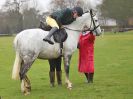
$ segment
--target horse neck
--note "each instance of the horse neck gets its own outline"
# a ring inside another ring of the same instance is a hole
[[[76,19],[77,20],[68,25],[65,25],[65,27],[69,28],[69,29],[66,29],[66,30],[68,34],[69,35],[73,36],[73,39],[74,37],[77,42],[78,42],[79,37],[82,30],[85,24],[86,26],[87,23],[90,23],[90,19],[91,20],[89,15],[91,14],[87,13],[85,14],[81,17],[79,17]],[[70,29],[71,29],[72,30],[68,30]],[[87,24],[89,25],[91,24]],[[78,30],[78,31],[77,32],[77,30]]]
[[[80,32],[66,29],[67,34],[68,32],[68,37],[65,43],[65,44],[68,48],[71,48],[68,50],[72,50],[70,52],[72,51],[73,52],[77,49],[77,45],[79,41]],[[69,44],[69,47],[68,46]]]
[[[79,22],[78,21],[74,21],[72,24],[66,25],[64,26],[66,27],[73,30],[80,30],[81,31],[84,25],[83,21],[84,23],[84,20]]]
[[[81,21],[75,21],[72,23],[68,25],[65,25],[65,27],[69,28],[67,29],[66,30],[69,35],[70,32],[70,36],[72,34],[76,40],[77,38],[78,40],[81,30],[82,32],[82,29],[84,25],[84,20],[79,20]]]
[[[66,25],[64,26],[73,30],[80,30],[80,32],[83,28],[85,24],[86,25],[89,27],[91,25],[87,23],[90,23],[91,22],[90,15],[89,13],[86,13],[82,16],[77,18],[76,21],[75,21],[68,25]],[[89,26],[88,26],[88,25],[89,25]]]

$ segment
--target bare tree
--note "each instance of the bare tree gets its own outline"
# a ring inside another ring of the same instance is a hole
[[[102,14],[103,16],[111,18],[116,19],[117,24],[121,27],[127,27],[128,25],[128,19],[132,17],[133,17],[133,8],[132,10],[133,5],[133,1],[131,0],[104,0],[104,4],[102,6]]]
[[[39,21],[40,23],[39,19],[40,21],[40,15],[38,13],[40,12],[34,8],[29,8],[31,9],[25,9],[23,12],[23,25],[24,29],[31,28],[35,28],[39,26]]]
[[[54,11],[66,8],[69,7],[67,8],[72,8],[76,6],[82,6],[83,8],[84,2],[83,0],[52,0],[50,4],[52,4],[50,6],[52,7],[50,7],[52,11]]]
[[[51,0],[50,4],[51,4],[50,10],[53,11],[54,11],[66,8],[66,5],[65,0]]]
[[[77,0],[66,0],[67,6],[71,8],[74,8],[72,7],[76,6],[76,2],[75,1]]]
[[[24,29],[25,28],[30,28],[35,27],[36,23],[37,25],[37,21],[39,22],[39,20],[37,20],[37,17],[38,12],[35,8],[31,9],[28,8],[28,1],[32,1],[30,0],[6,0],[5,5],[4,4],[3,9],[4,9],[6,10],[2,10],[5,12],[1,12],[1,17],[0,15],[1,23],[3,23],[0,28],[0,33],[17,33]],[[25,14],[26,11],[29,14]],[[23,10],[25,10],[24,14],[23,11]],[[27,19],[27,23],[26,23],[26,19]],[[3,28],[3,29],[1,28],[2,26]],[[26,25],[24,24],[28,24]]]

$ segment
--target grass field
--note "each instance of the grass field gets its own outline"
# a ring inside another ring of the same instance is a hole
[[[52,89],[49,85],[49,75],[48,77],[49,67],[48,62],[45,60],[38,60],[34,63],[32,67],[28,73],[28,75],[30,78],[32,86],[32,90],[30,95],[28,96],[23,96],[21,92],[20,91],[20,81],[15,81],[11,79],[11,75],[12,67],[14,61],[15,53],[13,48],[13,44],[12,44],[14,37],[0,37],[0,93],[1,99],[133,99],[133,31],[131,32],[119,33],[117,34],[109,33],[105,34],[103,37],[98,37],[96,38],[95,47],[95,71],[94,82],[93,84],[89,84],[85,83],[85,78],[83,74],[78,73],[77,69],[78,61],[78,51],[74,53],[73,57],[72,58],[70,70],[70,80],[71,80],[73,84],[73,88],[71,91],[67,89],[65,84],[64,81],[64,69],[62,64],[63,76],[63,86],[57,86],[57,85],[53,88]]]

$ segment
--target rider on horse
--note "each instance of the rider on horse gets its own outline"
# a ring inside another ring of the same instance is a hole
[[[52,40],[51,42],[51,39],[50,39],[53,34],[59,29],[63,26],[61,25],[67,25],[71,23],[77,19],[75,18],[82,16],[83,12],[83,9],[80,7],[75,7],[72,9],[67,8],[56,12],[54,12],[50,15],[46,17],[46,21],[47,25],[51,26],[52,28],[49,33],[43,40],[51,44],[54,44]]]
[[[67,8],[56,12],[54,12],[49,16],[46,17],[46,27],[49,26],[51,26],[48,28],[52,27],[52,28],[49,33],[43,40],[46,41],[51,44],[55,44],[50,40],[52,39],[50,39],[53,34],[57,31],[62,28],[62,25],[66,25],[70,24],[74,21],[75,21],[77,17],[82,16],[83,12],[82,8],[80,7],[75,7],[72,9]],[[50,70],[49,74],[50,78],[50,82],[51,86],[54,86],[55,80],[55,70],[56,68],[56,72],[58,85],[61,85],[62,84],[61,75],[62,74],[61,67],[61,57],[59,57],[55,59],[50,59],[49,62],[50,66]]]

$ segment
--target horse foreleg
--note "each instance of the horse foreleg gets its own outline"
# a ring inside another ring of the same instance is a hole
[[[27,95],[30,94],[31,88],[30,80],[28,78],[26,74],[30,68],[34,61],[29,62],[25,63],[24,62],[23,60],[20,70],[20,74],[19,72],[20,76],[21,84],[21,91],[25,94],[23,95]]]
[[[72,84],[69,79],[69,67],[70,65],[71,55],[66,55],[68,56],[64,56],[64,67],[66,76],[66,80],[67,88],[71,89],[72,88]]]

